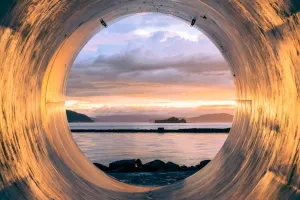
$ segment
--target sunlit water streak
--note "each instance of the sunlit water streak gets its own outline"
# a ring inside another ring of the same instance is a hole
[[[180,123],[176,124],[168,123],[125,123],[121,122],[115,123],[117,122],[106,123],[98,122],[96,123],[69,123],[71,129],[104,129],[102,130],[111,129],[158,129],[159,127],[163,127],[166,129],[174,130],[175,129],[181,129],[200,128],[227,128],[231,127],[232,123]]]
[[[157,159],[163,160],[164,162],[171,161],[183,165],[194,165],[199,164],[200,161],[206,159],[212,159],[223,145],[228,135],[215,133],[215,134],[176,133],[168,134],[146,133],[73,133],[73,136],[78,145],[85,155],[93,162],[101,163],[107,165],[111,162],[124,159],[134,159],[139,158],[144,162],[148,162]],[[144,123],[137,123],[135,124],[129,124],[126,126],[131,128],[138,127],[142,129],[148,127],[158,126],[156,125],[151,125]],[[123,123],[116,123],[112,126],[115,128],[125,127]],[[211,127],[209,124],[197,124],[197,127]],[[228,126],[228,124],[217,124],[218,127]],[[90,128],[100,127],[95,124],[91,124]],[[195,126],[186,124],[185,127],[190,128]],[[173,125],[172,129],[178,128],[178,125]],[[107,125],[101,124],[99,125],[103,127]],[[84,128],[88,128],[87,123]]]

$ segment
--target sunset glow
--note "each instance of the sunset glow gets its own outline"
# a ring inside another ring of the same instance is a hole
[[[66,106],[70,108],[81,109],[87,109],[100,108],[105,106],[108,107],[137,107],[135,108],[144,107],[152,107],[173,108],[195,108],[204,106],[221,106],[228,107],[230,108],[235,106],[237,102],[233,101],[189,101],[181,102],[177,101],[165,102],[160,102],[154,103],[156,102],[150,103],[121,103],[123,104],[115,103],[109,103],[105,104],[97,103],[92,103],[88,101],[84,101],[68,100],[70,101],[66,101]]]
[[[91,116],[122,115],[153,115],[196,116],[207,113],[233,113],[235,105],[234,89],[232,75],[226,62],[217,48],[203,33],[176,19],[168,16],[157,14],[142,14],[123,19],[95,35],[79,54],[73,66],[68,82],[66,108],[82,112]]]

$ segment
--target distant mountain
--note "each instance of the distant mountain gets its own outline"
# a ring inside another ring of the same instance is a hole
[[[185,119],[181,119],[174,117],[172,117],[167,119],[161,120],[155,120],[155,123],[187,123]]]
[[[233,115],[225,113],[218,113],[214,114],[207,114],[196,117],[190,118],[186,118],[187,122],[190,123],[197,123],[208,122],[206,123],[215,122],[224,122],[224,123],[228,122],[232,122],[233,120]]]
[[[123,122],[127,123],[132,122],[150,122],[155,123],[156,120],[165,120],[169,118],[170,118],[170,116],[152,115],[112,115],[108,116],[98,116],[91,119],[97,122]],[[189,123],[214,122],[232,122],[234,116],[226,113],[218,113],[216,114],[207,114],[196,117],[188,118],[180,117],[176,117],[181,119],[183,118]]]
[[[162,119],[166,118],[166,117],[151,115],[112,115],[108,116],[98,116],[93,119],[97,122],[150,122],[154,119]]]
[[[69,110],[66,110],[66,111],[68,122],[94,122],[94,120],[93,120],[89,117],[86,115],[79,113]]]

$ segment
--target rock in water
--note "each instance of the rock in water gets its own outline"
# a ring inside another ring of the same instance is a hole
[[[199,165],[195,166],[200,170],[206,166],[211,160],[205,160],[201,161]]]
[[[130,160],[121,160],[110,163],[108,167],[104,165],[98,163],[94,163],[95,166],[101,170],[105,172],[118,173],[139,172],[164,172],[193,171],[197,171],[205,167],[210,161],[211,160],[205,160],[201,161],[199,165],[193,166],[188,167],[184,165],[180,167],[178,164],[172,162],[168,162],[166,163],[160,160],[155,160],[147,163],[143,165],[142,161],[140,159],[134,160],[136,159],[132,159]]]
[[[116,161],[112,163],[109,164],[109,169],[111,170],[115,170],[123,168],[127,170],[133,170],[136,166],[136,160],[134,159],[130,160],[124,160]]]
[[[187,170],[189,168],[187,166],[183,165],[182,167],[181,165],[181,170]]]
[[[135,162],[137,167],[142,167],[143,165],[141,160],[139,159],[138,158]]]
[[[186,169],[189,171],[195,171],[200,170],[198,168],[194,166],[191,166]]]
[[[109,167],[106,166],[98,163],[93,163],[96,167],[105,172],[109,171]]]
[[[168,171],[179,171],[181,169],[180,166],[172,162],[167,162],[165,166],[165,170]]]
[[[166,164],[163,161],[159,160],[156,160],[152,161],[143,165],[143,168],[147,169],[149,171],[155,171],[162,170],[164,169]]]

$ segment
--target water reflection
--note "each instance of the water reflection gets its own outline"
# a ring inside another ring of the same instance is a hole
[[[197,165],[201,160],[212,159],[216,154],[224,143],[228,135],[226,134],[190,134],[184,133],[168,134],[146,133],[113,133],[73,133],[73,136],[78,145],[85,155],[93,162],[97,162],[106,165],[116,160],[129,159],[135,159],[140,158],[145,163],[157,159],[174,162],[180,165]]]

